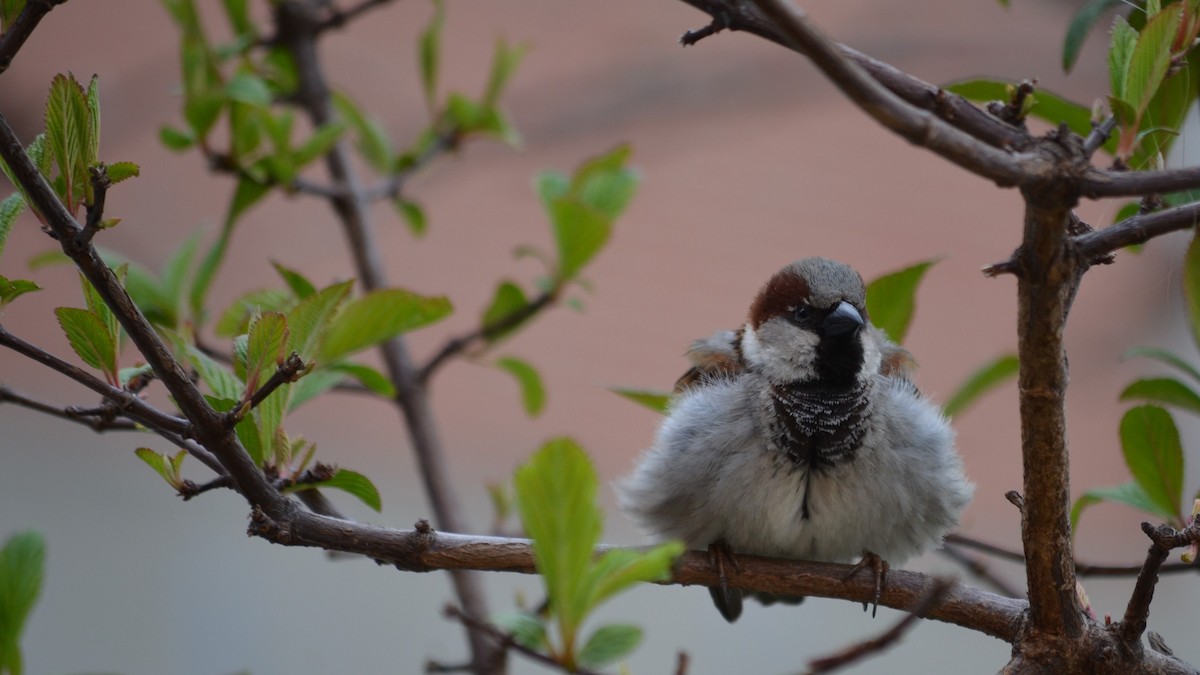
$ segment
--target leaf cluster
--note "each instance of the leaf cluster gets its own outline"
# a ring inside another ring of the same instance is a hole
[[[11,535],[0,550],[0,675],[20,675],[23,671],[23,661],[19,641],[25,624],[41,592],[44,569],[45,545],[41,536],[35,532],[29,531]]]

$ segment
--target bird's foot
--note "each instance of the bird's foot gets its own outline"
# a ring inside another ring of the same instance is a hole
[[[848,581],[861,571],[869,566],[874,571],[874,594],[872,603],[863,602],[864,611],[872,604],[872,617],[875,617],[889,570],[889,564],[879,556],[869,551],[864,550],[862,558],[844,577],[844,581]]]
[[[735,573],[740,571],[740,566],[735,555],[726,540],[721,539],[709,545],[708,550],[709,563],[716,570],[718,577],[718,586],[709,589],[715,605],[724,617],[731,623],[739,617],[742,611],[742,591],[728,588],[728,578],[727,567],[732,569]]]

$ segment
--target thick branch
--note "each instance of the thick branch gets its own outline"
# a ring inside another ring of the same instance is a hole
[[[1163,194],[1200,188],[1200,167],[1187,167],[1187,168],[1152,171],[1117,171],[1092,168],[1083,175],[1079,188],[1081,196],[1092,198],[1126,196],[1141,196],[1153,194]]]
[[[1022,155],[995,148],[944,122],[930,112],[909,105],[866,73],[861,67],[848,58],[809,21],[807,15],[788,0],[759,0],[758,5],[773,19],[790,46],[807,55],[821,71],[859,107],[882,125],[917,145],[928,149],[971,172],[990,179],[1004,187],[1020,185],[1043,173],[1047,168],[1038,155]]]
[[[55,6],[65,3],[67,0],[27,0],[24,8],[10,27],[0,38],[0,74],[8,69],[17,53],[40,22]]]
[[[1075,240],[1081,254],[1087,259],[1091,260],[1131,245],[1142,244],[1153,238],[1176,231],[1193,228],[1200,219],[1200,202],[1195,202],[1152,213],[1133,216],[1099,231],[1091,232],[1079,237]]]
[[[454,534],[427,529],[397,530],[335,520],[298,511],[289,522],[273,521],[260,511],[252,514],[250,533],[284,545],[317,547],[362,555],[396,565],[399,569],[422,572],[445,569],[460,569],[536,573],[530,540]],[[875,586],[873,575],[855,575],[847,580],[848,565],[791,561],[739,555],[737,572],[726,579],[729,587],[794,596],[817,596],[869,603],[874,598]],[[941,603],[931,609],[928,617],[972,629],[1008,642],[1016,638],[1026,603],[960,584],[948,592]],[[933,583],[932,577],[902,570],[891,570],[879,604],[905,610],[919,603]],[[678,561],[671,584],[712,586],[719,583],[719,575],[705,552],[689,552]]]
[[[1188,528],[1178,531],[1166,524],[1156,528],[1145,522],[1142,523],[1142,529],[1151,540],[1146,560],[1139,575],[1119,629],[1122,639],[1128,644],[1140,644],[1140,638],[1145,629],[1159,573],[1171,550],[1193,544],[1200,540],[1200,516],[1195,516]]]

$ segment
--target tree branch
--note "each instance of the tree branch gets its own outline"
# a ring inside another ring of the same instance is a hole
[[[252,410],[257,407],[270,395],[282,385],[296,381],[299,375],[307,366],[296,352],[292,352],[276,369],[264,384],[251,395],[244,406],[239,406],[225,414],[230,425],[234,425],[242,419]]]
[[[27,0],[25,6],[14,22],[0,38],[0,74],[4,73],[9,67],[18,52],[40,22],[55,6],[65,3],[67,0]]]
[[[105,166],[101,164],[94,167],[88,167],[90,180],[93,191],[93,203],[86,208],[86,220],[83,230],[78,234],[79,240],[75,245],[80,246],[85,246],[89,244],[95,235],[103,227],[103,216],[105,207],[107,191],[112,185]]]
[[[1200,167],[1193,167],[1153,171],[1122,171],[1091,168],[1083,174],[1079,187],[1080,195],[1094,199],[1104,197],[1129,196],[1141,196],[1151,194],[1162,194],[1200,188]]]
[[[447,605],[444,610],[444,615],[459,622],[470,629],[488,634],[504,649],[510,649],[522,654],[534,661],[556,670],[560,670],[578,675],[599,675],[595,671],[580,669],[568,671],[563,666],[548,655],[526,647],[517,642],[511,635],[490,623],[468,615],[452,605]],[[452,672],[458,668],[448,668],[431,663],[425,672],[431,673]]]
[[[861,68],[849,59],[810,22],[806,13],[787,0],[757,0],[758,7],[772,19],[789,45],[808,56],[818,68],[860,108],[882,125],[915,144],[928,149],[963,168],[993,181],[1002,188],[1024,184],[1044,174],[1048,167],[1039,155],[1014,153],[993,147],[946,123],[927,111],[911,106],[871,77]]]
[[[396,337],[381,345],[380,350],[389,376],[397,390],[396,401],[403,414],[427,494],[440,527],[458,531],[467,530],[450,484],[443,451],[426,393],[402,338]],[[318,3],[311,0],[285,0],[277,6],[275,18],[278,38],[295,60],[299,77],[297,100],[315,126],[323,126],[335,118],[329,91],[317,52],[317,38],[319,31]],[[388,286],[383,263],[358,178],[351,166],[346,142],[340,139],[326,156],[326,165],[335,187],[342,193],[329,201],[339,219],[351,250],[357,275],[364,288],[368,291]],[[463,610],[474,616],[489,616],[481,582],[477,576],[460,571],[450,575]],[[467,631],[473,660],[478,672],[504,672],[504,659],[487,637],[474,631]]]
[[[1025,563],[1025,556],[1021,553],[955,533],[951,533],[945,536],[946,543],[980,551],[999,558],[1023,564]],[[1100,564],[1084,562],[1076,560],[1074,564],[1078,577],[1104,577],[1137,576],[1144,566],[1135,564]],[[1200,573],[1200,563],[1171,563],[1161,565],[1159,573]]]
[[[1132,216],[1120,222],[1098,231],[1088,233],[1077,238],[1075,242],[1083,256],[1089,260],[1131,245],[1142,244],[1153,238],[1176,231],[1193,228],[1200,219],[1200,202],[1195,202],[1152,213]]]
[[[1140,638],[1145,629],[1152,599],[1160,570],[1171,550],[1200,542],[1200,515],[1194,516],[1188,527],[1182,530],[1177,530],[1167,525],[1162,525],[1156,528],[1145,522],[1140,525],[1152,543],[1119,627],[1119,634],[1127,645],[1140,644]]]
[[[556,302],[561,289],[557,288],[551,291],[542,293],[531,302],[491,324],[485,325],[465,334],[450,339],[443,346],[418,372],[418,380],[423,383],[427,382],[437,368],[449,359],[472,348],[475,344],[488,342],[508,331],[515,328],[536,315]]]
[[[964,553],[953,545],[946,542],[938,552],[958,563],[968,570],[971,574],[980,579],[987,585],[992,587],[995,591],[1007,597],[1018,598],[1023,596],[1024,594],[1004,579],[993,572],[985,562]]]

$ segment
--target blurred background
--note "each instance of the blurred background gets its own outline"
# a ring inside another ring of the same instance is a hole
[[[980,364],[1015,348],[1015,280],[985,278],[978,269],[1008,256],[1020,238],[1021,200],[885,132],[853,107],[803,58],[745,33],[722,33],[685,50],[676,40],[708,18],[679,1],[512,0],[449,4],[443,56],[444,88],[481,90],[497,35],[531,45],[504,102],[524,140],[519,150],[484,141],[440,161],[411,184],[410,195],[428,209],[430,232],[417,242],[386,203],[375,210],[392,282],[421,293],[449,295],[458,310],[451,318],[409,338],[419,360],[474,324],[502,276],[529,288],[541,267],[510,255],[517,245],[553,246],[530,180],[542,168],[570,169],[584,158],[629,141],[644,182],[609,245],[586,274],[595,286],[582,311],[551,310],[496,353],[529,359],[545,377],[549,406],[537,420],[524,416],[515,383],[501,371],[458,360],[433,382],[434,403],[455,485],[475,531],[486,531],[492,518],[484,484],[501,481],[547,438],[568,433],[589,450],[606,485],[626,473],[654,433],[658,416],[610,393],[609,386],[667,389],[686,366],[682,353],[691,340],[741,323],[750,300],[769,275],[794,258],[818,254],[850,262],[868,279],[934,256],[907,345],[921,364],[917,383],[940,401]],[[445,575],[403,573],[363,561],[329,561],[321,551],[279,548],[245,536],[246,505],[224,490],[184,504],[132,454],[138,444],[169,452],[166,442],[125,434],[103,435],[19,408],[0,405],[0,535],[35,528],[48,539],[44,593],[23,640],[29,673],[418,673],[428,659],[456,663],[466,654],[460,628],[439,615],[452,595]],[[39,130],[45,92],[56,71],[101,78],[104,159],[140,163],[143,175],[110,191],[107,213],[123,220],[99,242],[155,269],[187,236],[199,230],[211,242],[233,189],[231,178],[210,175],[197,153],[170,154],[156,140],[159,126],[179,121],[177,30],[153,2],[70,2],[50,14],[0,82],[0,107],[27,140]],[[1087,103],[1106,92],[1103,29],[1092,36],[1074,73],[1064,76],[1059,65],[1062,38],[1077,2],[911,0],[815,0],[804,5],[832,37],[935,84],[975,75],[1039,79],[1041,86]],[[1088,274],[1068,329],[1073,384],[1068,398],[1074,493],[1127,481],[1116,433],[1123,385],[1154,367],[1119,357],[1138,343],[1171,348],[1194,359],[1177,289],[1185,239],[1171,236]],[[726,625],[701,588],[654,588],[629,593],[604,606],[602,618],[641,622],[648,639],[628,662],[635,673],[672,673],[677,651],[689,652],[692,673],[781,673],[802,670],[807,660],[888,628],[901,614],[882,608],[874,621],[853,603],[809,599],[801,607],[749,608],[739,624]],[[402,528],[430,514],[397,413],[386,403],[337,394],[300,410],[287,428],[318,443],[318,457],[368,474],[383,492],[382,516],[337,493],[332,497],[354,517]],[[401,145],[427,124],[416,64],[416,37],[431,15],[429,2],[387,4],[321,43],[330,79],[372,111]],[[245,216],[211,298],[217,311],[246,289],[280,286],[268,259],[302,270],[319,285],[353,276],[339,230],[324,202],[274,196]],[[978,491],[961,527],[966,535],[1019,549],[1019,516],[1002,494],[1022,486],[1015,388],[1010,382],[957,420],[960,449]],[[2,319],[9,331],[70,357],[50,307],[80,303],[76,273],[63,266],[26,274],[26,260],[53,245],[26,215],[14,228],[3,260],[5,275],[31,276],[47,290],[9,308]],[[949,626],[926,621],[883,657],[859,663],[854,673],[992,672],[1007,660],[1007,644]],[[1146,547],[1137,512],[1103,504],[1086,513],[1078,539],[1081,560],[1140,563]],[[1149,622],[1183,658],[1200,663],[1192,622],[1200,591],[1191,575],[1164,579]],[[93,395],[11,352],[0,350],[0,380],[24,393],[65,405],[91,405]],[[487,574],[493,610],[541,598],[537,578]],[[1134,582],[1085,579],[1096,613],[1120,615]],[[607,542],[642,543],[605,488]],[[968,576],[952,562],[932,553],[907,567]],[[1088,203],[1080,214],[1098,226],[1109,223],[1117,205]],[[1200,152],[1193,129],[1177,147],[1181,162]],[[216,35],[226,29],[216,2],[204,17]],[[993,569],[1022,586],[1020,568],[992,562]],[[184,475],[200,482],[209,476],[190,461]],[[513,672],[545,672],[518,657]],[[1185,486],[1200,484],[1194,460]]]

